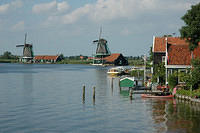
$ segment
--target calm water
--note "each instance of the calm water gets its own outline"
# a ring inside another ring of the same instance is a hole
[[[174,133],[185,133],[200,132],[200,110],[198,106],[192,106],[183,102],[175,100],[167,100],[141,99],[140,95],[134,95],[134,99],[130,100],[127,91],[119,91],[118,84],[118,78],[115,78],[113,88],[111,86],[111,77],[107,76],[106,72],[108,68],[80,65],[53,65],[7,64],[0,64],[0,133],[65,133],[69,132],[76,133],[87,133],[91,132],[104,133],[161,133],[165,132]],[[82,86],[86,85],[86,95],[84,102],[82,98]],[[96,88],[96,98],[93,102],[92,93],[92,89],[94,85]]]

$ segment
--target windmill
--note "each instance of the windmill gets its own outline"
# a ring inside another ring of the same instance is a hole
[[[25,35],[24,45],[16,45],[16,47],[23,47],[23,57],[21,59],[22,62],[32,62],[33,56],[34,56],[33,53],[33,48],[32,44],[28,44],[26,43],[27,33]]]
[[[110,53],[108,46],[107,45],[107,40],[106,40],[102,38],[101,39],[102,30],[102,26],[100,29],[99,39],[98,40],[94,40],[93,43],[96,44],[97,44],[96,52],[95,57],[93,61],[93,64],[103,64],[103,58],[108,56],[111,55],[111,51]]]

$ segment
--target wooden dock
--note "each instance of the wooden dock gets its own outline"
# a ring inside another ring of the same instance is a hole
[[[164,94],[168,92],[158,91],[142,91],[136,90],[138,91],[133,90],[133,94],[161,94],[159,95]]]
[[[165,95],[169,94],[169,92],[165,92],[158,90],[153,90],[149,87],[136,87],[132,88],[129,89],[132,89],[133,94],[149,94],[156,95],[154,94],[161,95]]]

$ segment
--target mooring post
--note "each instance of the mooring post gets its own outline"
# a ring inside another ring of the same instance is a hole
[[[111,88],[113,88],[113,78],[112,76],[111,84]]]
[[[93,99],[95,99],[95,87],[93,87]]]
[[[82,90],[83,94],[82,97],[85,98],[85,85],[83,85],[83,92]]]
[[[82,93],[84,93],[82,95],[83,103],[85,103],[85,85],[83,85],[83,89]]]
[[[120,80],[120,78],[118,83],[120,91],[121,92]]]
[[[129,97],[132,98],[133,92],[132,87],[129,91]]]

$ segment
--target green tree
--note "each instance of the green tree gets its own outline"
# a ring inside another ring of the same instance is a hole
[[[159,63],[161,64],[156,64],[154,68],[154,73],[152,79],[153,82],[157,82],[157,79],[159,79],[159,83],[161,84],[165,84],[165,68],[164,63]]]
[[[171,89],[175,87],[178,83],[178,77],[176,72],[172,73],[174,74],[169,75],[168,80],[169,86]]]
[[[182,38],[186,38],[189,43],[189,47],[192,52],[196,47],[197,47],[199,42],[200,42],[200,3],[197,4],[192,6],[190,10],[188,10],[186,14],[182,17],[182,19],[185,23],[187,25],[183,26],[180,30],[180,33]]]
[[[11,52],[8,51],[4,52],[4,54],[0,57],[3,59],[11,59],[12,57],[12,56]]]
[[[64,55],[62,54],[60,54],[60,59],[63,60],[64,59]]]
[[[192,87],[192,89],[198,89],[200,86],[200,73],[199,75],[200,71],[200,60],[198,57],[197,59],[193,59],[192,62],[191,76],[190,77],[189,82]]]
[[[149,54],[149,58],[150,62],[153,61],[153,57],[152,46],[150,48]]]
[[[193,59],[191,63],[192,64],[192,68],[190,70],[190,75],[189,73],[185,75],[183,79],[186,84],[187,88],[192,88],[190,89],[195,90],[199,88],[200,88],[200,73],[199,75],[200,71],[200,60],[198,57],[197,59]]]

